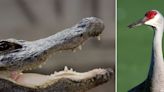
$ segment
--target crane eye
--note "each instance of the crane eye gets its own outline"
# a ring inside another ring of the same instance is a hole
[[[0,44],[0,51],[12,50],[22,48],[22,46],[16,43],[5,41],[1,41]]]

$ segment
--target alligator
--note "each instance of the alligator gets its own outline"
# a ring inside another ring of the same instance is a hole
[[[14,39],[13,38],[9,39],[0,40],[0,92],[83,92],[95,87],[101,84],[105,83],[110,80],[113,74],[113,70],[109,68],[105,69],[99,68],[91,70],[87,72],[81,73],[75,71],[71,68],[65,67],[63,71],[55,72],[53,74],[47,75],[36,73],[22,73],[25,71],[34,69],[43,65],[50,56],[54,53],[60,51],[66,50],[70,50],[75,51],[76,47],[77,48],[81,49],[81,45],[88,39],[92,37],[97,37],[100,41],[100,35],[104,29],[104,24],[101,19],[94,17],[89,17],[81,20],[80,22],[73,26],[55,34],[46,38],[41,39],[33,41],[20,40]],[[13,75],[14,73],[14,77],[12,77]]]

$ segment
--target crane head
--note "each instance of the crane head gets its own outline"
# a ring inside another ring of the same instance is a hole
[[[130,28],[132,28],[143,25],[148,25],[154,28],[161,27],[161,24],[163,27],[163,17],[161,13],[156,10],[151,10],[146,12],[144,17],[137,21],[133,23],[128,26]]]

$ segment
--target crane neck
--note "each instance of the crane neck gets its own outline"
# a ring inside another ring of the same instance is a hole
[[[151,80],[152,78],[152,77],[154,70],[154,63],[158,62],[159,63],[164,63],[162,62],[163,60],[162,45],[163,30],[162,28],[158,29],[160,28],[156,29],[154,27],[154,36],[152,44],[152,49],[151,62],[148,75],[147,80]]]
[[[154,53],[154,61],[157,62],[162,62],[163,64],[163,58],[162,45],[163,29],[164,28],[156,28],[153,42],[153,47],[154,51],[153,49]]]
[[[159,90],[164,90],[163,88],[161,89],[160,86],[164,86],[164,78],[163,80],[164,76],[164,65],[163,58],[162,45],[163,29],[164,28],[156,28],[153,41],[152,56],[152,58],[150,59],[152,59],[149,72],[148,79],[151,79],[149,80],[153,82],[151,82],[152,84],[152,92],[160,92]]]

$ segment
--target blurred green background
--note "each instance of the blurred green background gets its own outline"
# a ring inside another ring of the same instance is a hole
[[[164,1],[162,0],[119,0],[117,1],[118,5],[117,4],[118,8],[117,12],[118,12],[117,16],[118,20],[118,30],[117,34],[118,40],[117,44],[118,58],[118,83],[118,92],[126,92],[138,84],[142,82],[146,79],[149,68],[151,54],[152,42],[153,32],[151,28],[146,26],[136,27],[138,28],[132,29],[128,29],[127,26],[131,23],[143,17],[146,11],[150,10],[155,9],[159,11],[163,14],[164,14],[164,9],[163,5]]]

